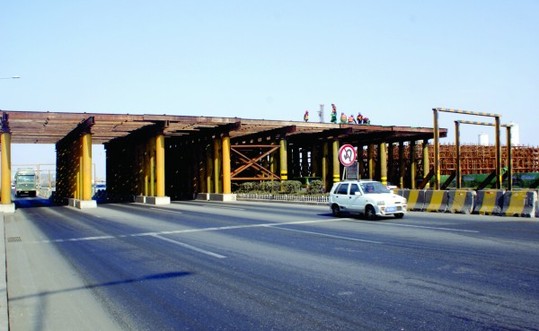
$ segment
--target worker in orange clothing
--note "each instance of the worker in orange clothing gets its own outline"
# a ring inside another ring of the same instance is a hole
[[[307,122],[308,122],[309,118],[309,113],[307,109],[304,114],[304,121]]]
[[[344,124],[347,123],[347,116],[343,113],[345,112],[342,112],[340,118],[340,122]]]

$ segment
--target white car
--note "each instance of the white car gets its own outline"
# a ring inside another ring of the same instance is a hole
[[[373,219],[383,216],[393,216],[396,218],[402,218],[407,211],[407,202],[406,198],[394,193],[385,186],[381,182],[369,180],[357,180],[355,181],[346,181],[335,183],[330,191],[329,198],[330,208],[334,216],[339,216],[344,213],[364,215],[368,219]]]

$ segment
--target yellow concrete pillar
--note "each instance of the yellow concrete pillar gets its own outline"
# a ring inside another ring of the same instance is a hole
[[[340,163],[338,155],[339,147],[340,149],[340,144],[338,140],[334,140],[332,144],[332,150],[333,170],[333,183],[336,183],[340,181]]]
[[[148,147],[149,155],[149,196],[155,196],[155,160],[156,162],[155,153],[155,137],[150,138],[150,139]]]
[[[423,151],[423,178],[427,177],[430,170],[429,153],[429,146],[428,141],[426,138],[423,142],[423,147],[422,145]],[[431,184],[427,183],[424,188],[429,188]],[[439,186],[439,178],[438,176],[438,182],[434,184]],[[434,189],[440,189],[438,188],[440,187],[436,188]]]
[[[382,184],[387,185],[387,175],[388,171],[387,162],[388,158],[387,153],[387,145],[386,143],[383,143],[379,144],[379,152],[380,172],[380,180]]]
[[[221,193],[220,171],[221,170],[220,165],[221,153],[221,149],[220,138],[215,138],[214,141],[214,153],[213,157],[214,187],[214,192],[212,193]]]
[[[231,194],[231,172],[230,143],[230,136],[222,136],[222,157],[223,179],[223,194]]]
[[[327,181],[329,176],[328,172],[329,166],[328,162],[329,156],[329,147],[327,142],[323,142],[322,147],[322,158],[321,162],[322,170],[321,169],[322,183],[323,183],[326,190],[328,190],[329,189],[325,186],[328,184]]]
[[[212,150],[208,144],[208,146],[206,150],[206,172],[205,170],[206,179],[205,177],[206,183],[206,192],[204,193],[213,193],[214,191],[214,187],[213,178],[212,173],[213,175],[213,165]]]
[[[0,194],[1,204],[6,205],[12,203],[11,198],[11,134],[7,132],[3,132],[0,136],[1,144],[1,192]]]
[[[156,156],[155,160],[156,174],[156,197],[165,197],[165,142],[164,135],[160,134],[155,137],[155,144]]]
[[[81,185],[81,200],[92,200],[92,138],[91,134],[87,133],[81,136],[81,142],[82,178]]]
[[[143,157],[143,178],[144,182],[143,195],[145,196],[149,196],[150,194],[150,151],[148,147],[148,144],[146,144],[140,148],[144,149]]]
[[[76,172],[76,176],[77,180],[76,185],[76,194],[75,199],[81,200],[82,198],[82,184],[83,176],[82,163],[83,165],[82,158],[82,141],[79,137],[76,141],[76,150],[75,150],[77,162],[76,167],[77,167]]]
[[[417,160],[415,152],[416,146],[416,142],[414,141],[410,141],[409,148],[410,168],[409,174],[410,176],[410,189],[415,189],[416,187],[416,178]]]
[[[280,176],[281,182],[284,181],[288,180],[288,172],[287,167],[288,169],[287,152],[287,143],[286,139],[281,139],[280,142]]]

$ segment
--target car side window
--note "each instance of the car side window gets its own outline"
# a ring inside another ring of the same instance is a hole
[[[359,188],[357,184],[352,184],[350,187],[350,195],[355,195],[356,192],[359,192]]]
[[[344,183],[340,185],[337,189],[337,194],[345,194],[346,196],[348,189],[348,184],[346,183]]]
[[[369,184],[362,184],[362,188],[365,193],[374,193],[374,187],[372,183],[367,183]]]

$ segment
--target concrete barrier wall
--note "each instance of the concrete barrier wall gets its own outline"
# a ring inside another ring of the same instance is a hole
[[[477,192],[476,199],[473,211],[474,214],[489,215],[501,215],[503,200],[504,191],[500,190],[481,190]]]
[[[468,214],[472,213],[474,205],[474,201],[476,200],[476,192],[469,190],[452,190],[448,192],[448,198],[447,202],[448,204],[447,208],[447,212]]]
[[[425,190],[425,205],[424,210],[431,212],[446,212],[448,205],[448,192],[444,190]]]
[[[399,189],[395,192],[405,197],[408,201],[408,210],[413,211],[446,212],[454,213],[490,215],[510,216],[529,217],[539,217],[539,204],[537,191],[531,190],[514,191],[494,190],[482,190],[478,191],[468,190],[421,190]]]
[[[397,194],[401,195],[407,199],[407,209],[411,211],[423,211],[425,202],[425,190],[417,190],[403,189],[399,189]]]
[[[537,202],[537,192],[530,190],[523,190],[521,191],[508,191],[504,193],[503,197],[503,201],[501,214],[504,216],[535,217],[535,209]]]

